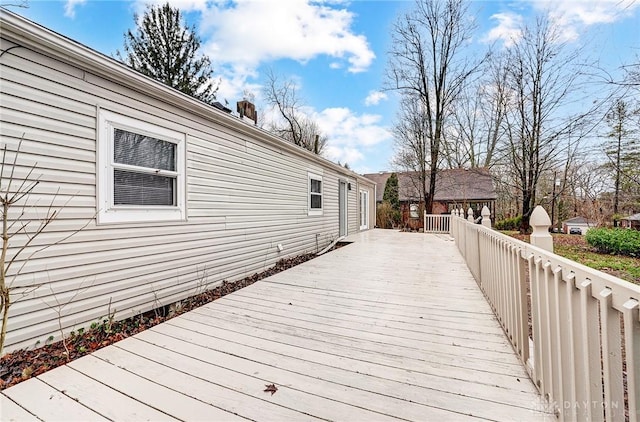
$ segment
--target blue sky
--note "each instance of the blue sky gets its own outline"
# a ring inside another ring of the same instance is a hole
[[[270,70],[284,78],[296,81],[300,96],[305,100],[306,111],[316,119],[329,139],[326,157],[347,164],[360,173],[375,172],[392,168],[393,142],[390,129],[395,118],[396,98],[392,92],[383,92],[386,52],[389,48],[390,30],[400,13],[412,7],[413,1],[364,0],[360,1],[328,0],[182,0],[170,2],[184,11],[190,24],[196,24],[205,50],[212,60],[216,75],[222,79],[217,99],[233,104],[241,99],[245,90],[252,92],[261,115],[268,118],[270,113],[260,98],[265,73]],[[586,43],[586,54],[616,76],[621,65],[631,63],[640,53],[640,0],[515,0],[477,0],[470,3],[479,27],[473,42],[480,52],[492,45],[499,47],[506,39],[515,34],[520,23],[530,21],[536,13],[549,13],[562,27],[567,40],[576,44]],[[133,14],[144,10],[145,0],[80,0],[46,1],[30,0],[28,8],[10,7],[11,10],[55,31],[108,55],[122,48],[124,31],[134,27]]]

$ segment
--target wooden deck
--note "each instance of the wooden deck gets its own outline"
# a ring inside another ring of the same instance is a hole
[[[350,237],[355,243],[262,281],[102,350],[3,391],[0,397],[0,420],[221,420],[292,421],[317,419],[356,421],[410,420],[417,421],[520,421],[555,420],[554,416],[540,412],[540,399],[449,237],[374,230]],[[274,395],[263,390],[271,383],[278,387]]]

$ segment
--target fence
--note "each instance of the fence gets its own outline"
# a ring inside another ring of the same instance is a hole
[[[464,220],[462,210],[453,212],[450,222],[450,232],[473,275],[495,313],[510,341],[548,405],[556,411],[560,420],[619,421],[640,421],[640,286],[622,280],[556,255],[552,251],[552,239],[548,232],[549,218],[543,208],[538,206],[530,218],[534,231],[529,244],[494,231],[489,227]]]
[[[427,233],[446,234],[450,232],[450,215],[438,215],[428,214],[424,213],[424,232]]]

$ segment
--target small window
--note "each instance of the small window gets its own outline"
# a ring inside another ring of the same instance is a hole
[[[364,230],[368,229],[369,210],[368,197],[368,191],[360,190],[360,230]]]
[[[419,218],[419,205],[417,204],[410,204],[410,218]]]
[[[308,178],[309,182],[309,206],[308,215],[322,215],[323,205],[323,188],[322,177],[314,174],[309,174]]]
[[[114,155],[113,159],[114,175],[114,205],[167,206],[176,206],[176,182],[177,178],[176,165],[176,144],[148,136],[115,128],[113,145]]]
[[[185,178],[185,135],[130,118],[105,111],[100,111],[100,131],[98,137],[99,151],[98,164],[98,219],[99,223],[184,220],[186,215],[184,182]]]

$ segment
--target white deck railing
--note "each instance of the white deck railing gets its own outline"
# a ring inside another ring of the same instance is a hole
[[[437,233],[444,234],[450,232],[450,215],[440,215],[428,214],[424,213],[424,233]]]
[[[451,233],[470,270],[494,311],[506,334],[549,407],[556,411],[560,420],[617,421],[640,421],[640,286],[622,280],[561,257],[549,251],[515,239],[460,217],[462,213],[455,211],[451,219]],[[544,221],[548,216],[541,207],[535,213],[544,213],[541,224],[534,226],[536,218],[532,215],[534,235],[545,239],[531,239],[541,245],[550,240]]]

